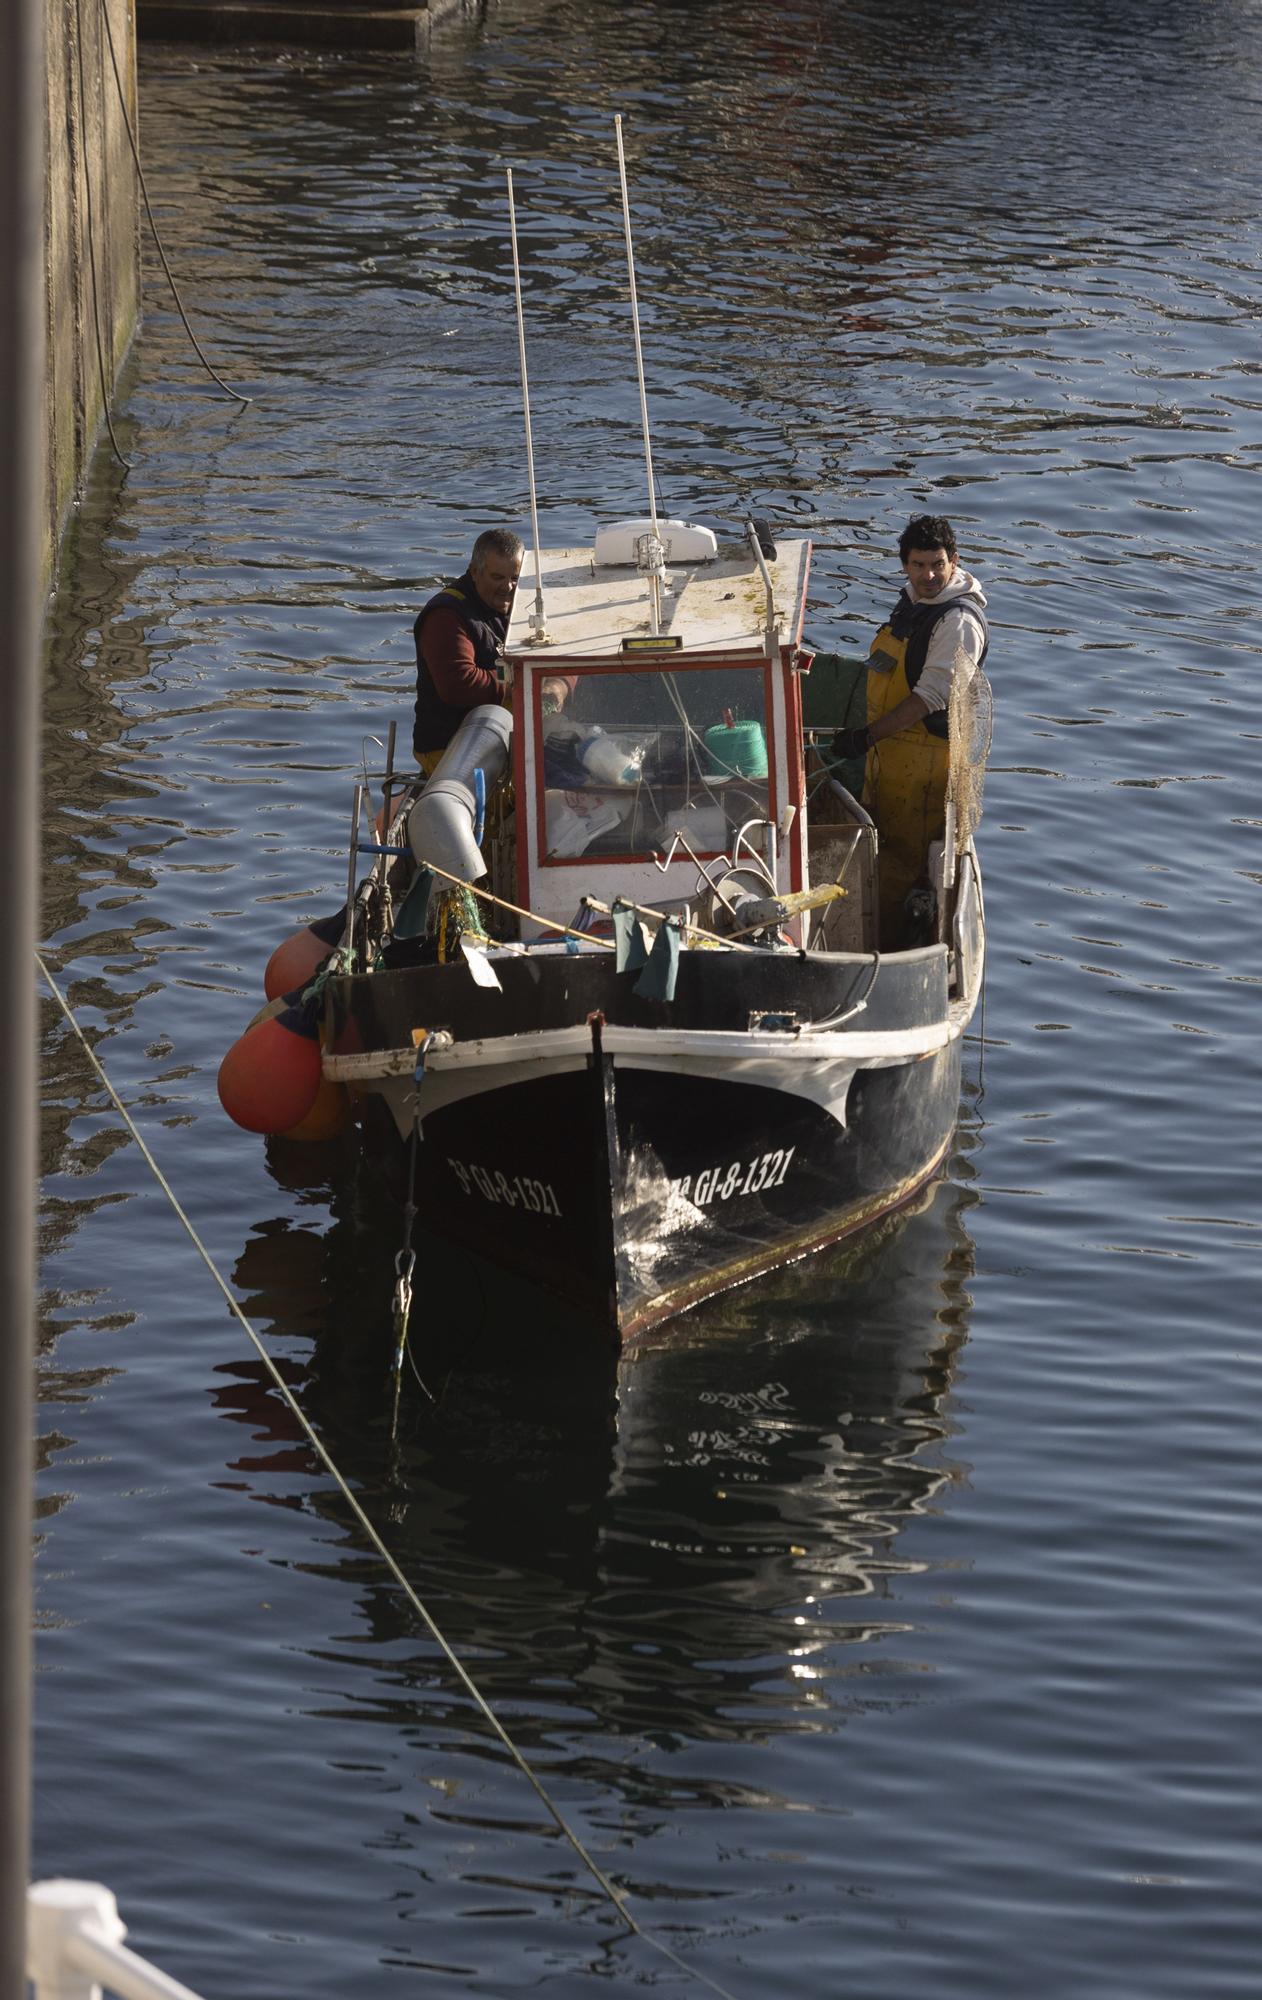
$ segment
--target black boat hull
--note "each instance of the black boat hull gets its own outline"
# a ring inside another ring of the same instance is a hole
[[[476,985],[463,964],[417,966],[330,979],[326,995],[326,1070],[355,1083],[369,1143],[405,1174],[415,1132],[413,1182],[417,1207],[429,1228],[544,1288],[594,1331],[624,1339],[713,1295],[866,1226],[909,1201],[940,1167],[958,1118],[961,1040],[972,1003],[950,996],[951,955],[940,946],[893,955],[685,952],[671,1002],[646,1000],[608,954],[535,953],[498,959],[499,988]],[[422,1076],[414,1078],[414,1047],[430,1033]]]
[[[542,1286],[591,1326],[615,1339],[628,1337],[720,1292],[871,1223],[911,1199],[939,1167],[955,1124],[960,1090],[959,1041],[898,1066],[854,1069],[839,1112],[798,1091],[740,1079],[739,1064],[721,1075],[691,1073],[687,1067],[650,1067],[607,1050],[597,1023],[587,1056],[573,1067],[468,1093],[423,1112],[415,1166],[416,1202],[429,1227]],[[381,1121],[386,1143],[406,1157],[393,1122]]]

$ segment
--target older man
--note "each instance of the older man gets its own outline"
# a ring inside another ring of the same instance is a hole
[[[429,774],[470,708],[504,701],[503,648],[523,557],[523,543],[511,530],[495,528],[478,535],[466,573],[437,592],[425,605],[414,623],[417,675],[413,746],[418,763]],[[568,678],[545,679],[541,690],[545,706],[562,706],[572,688]]]
[[[413,750],[423,769],[432,770],[467,712],[474,707],[503,701],[505,691],[502,671],[503,645],[523,555],[522,541],[508,529],[495,528],[478,535],[466,573],[437,592],[423,607],[414,624],[417,670]]]
[[[905,938],[904,905],[908,893],[926,881],[931,845],[943,837],[946,791],[950,768],[949,715],[952,705],[985,660],[988,648],[987,600],[975,578],[958,564],[956,540],[948,519],[923,514],[911,519],[899,540],[899,555],[907,582],[892,612],[874,639],[868,660],[866,725],[837,732],[832,747],[837,758],[866,757],[864,800],[877,825],[881,844],[881,931],[887,948]]]

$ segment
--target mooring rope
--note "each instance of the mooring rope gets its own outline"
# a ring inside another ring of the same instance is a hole
[[[84,1051],[125,1126],[236,1319],[250,1341],[273,1384],[370,1543],[448,1663],[460,1683],[571,1848],[631,1932],[687,1976],[693,1978],[723,2000],[735,2000],[730,1991],[681,1957],[672,1947],[642,1927],[629,1908],[622,1893],[606,1875],[555,1803],[484,1697],[357,1498],[233,1294],[109,1078],[38,950],[35,961],[52,995]]]
[[[249,405],[253,399],[237,391],[218,374],[206,356],[189,321],[176,281],[170,267],[150,201],[149,194],[124,90],[109,17],[107,0],[101,0],[100,9],[123,120],[135,166],[139,185],[154,242],[178,312],[191,343],[208,374],[227,395],[243,405]],[[85,131],[85,174],[87,140]]]

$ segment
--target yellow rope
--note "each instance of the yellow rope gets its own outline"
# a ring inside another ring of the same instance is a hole
[[[668,919],[680,923],[680,927],[689,936],[696,939],[709,948],[733,949],[739,951],[754,951],[754,947],[735,943],[731,940],[679,919]],[[639,917],[654,918],[661,922],[668,920],[664,912],[623,899],[619,899]],[[589,907],[603,915],[612,915],[612,907],[587,894],[582,900]]]
[[[443,869],[430,861],[422,860],[419,865],[449,882],[468,889],[477,897],[528,921],[565,936],[573,936],[581,942],[594,943],[606,949],[616,949],[614,941],[594,937],[570,927],[539,916],[471,883],[464,882],[462,878]]]
[[[427,860],[422,860],[419,865],[447,881],[468,889],[474,896],[556,933],[612,950],[617,948],[615,942],[542,917],[471,883]],[[685,922],[680,926],[688,935],[698,938],[710,946],[749,951],[752,947],[738,945],[700,927]],[[665,913],[629,902],[628,907],[637,915],[667,920]],[[601,914],[611,914],[610,907],[590,896],[584,896],[583,902]]]

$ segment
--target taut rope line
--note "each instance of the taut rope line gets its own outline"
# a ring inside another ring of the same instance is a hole
[[[545,1810],[630,1931],[676,1967],[724,2000],[735,2000],[728,1990],[683,1959],[667,1944],[642,1928],[617,1889],[573,1830],[499,1720],[419,1596],[349,1485],[225,1281],[103,1068],[70,1007],[38,951],[34,955],[40,973],[142,1155],[236,1319],[250,1341],[271,1380],[373,1548],[446,1659],[460,1683],[537,1796]]]
[[[109,18],[107,0],[101,0],[101,13],[123,121],[136,170],[137,178],[154,242],[178,312],[191,343],[208,374],[228,396],[244,406],[250,404],[253,399],[237,391],[219,375],[205,354],[190,323],[155,220],[123,86]]]

